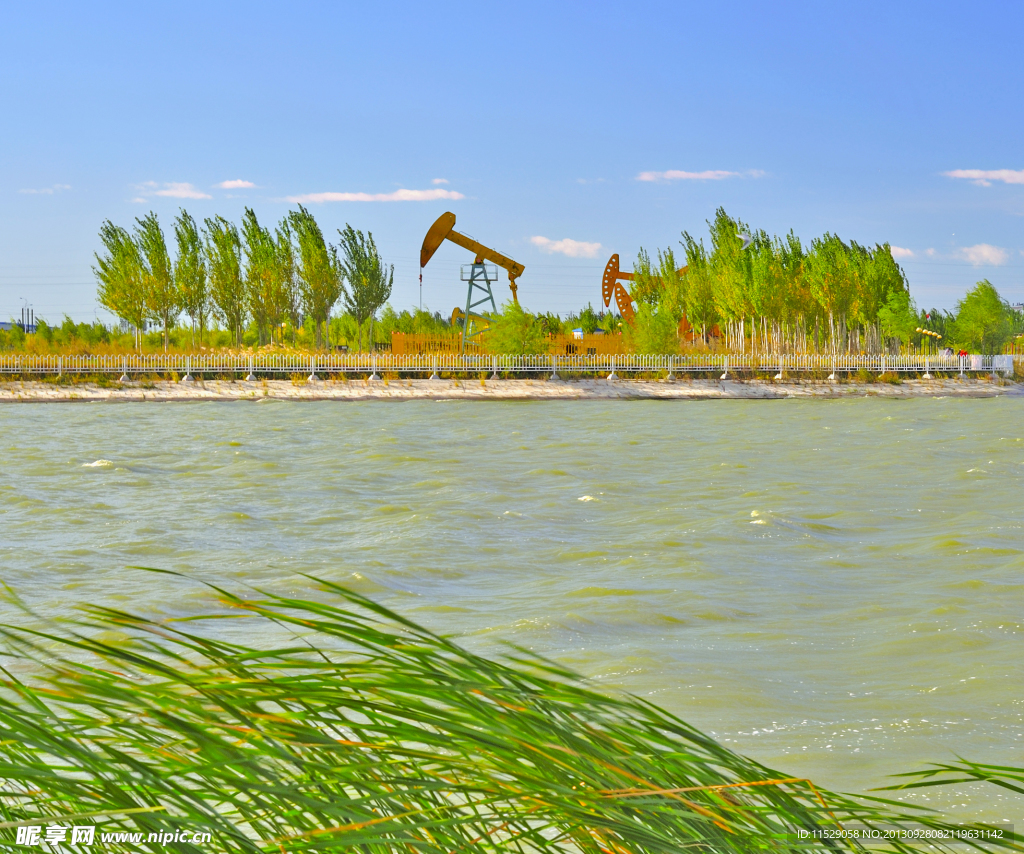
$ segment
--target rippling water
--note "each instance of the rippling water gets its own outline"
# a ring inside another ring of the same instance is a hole
[[[1023,765],[1024,542],[1021,507],[1024,431],[1020,399],[863,401],[281,403],[9,405],[0,409],[0,440],[5,462],[0,488],[0,535],[5,581],[46,613],[63,613],[81,601],[102,601],[171,613],[205,607],[199,587],[129,569],[133,564],[180,570],[208,580],[249,582],[293,592],[305,589],[304,572],[347,584],[426,624],[486,650],[507,639],[556,658],[608,684],[644,695],[765,763],[848,790],[881,783],[883,775],[961,756]],[[1004,818],[1016,806],[972,790],[954,800],[976,814]]]

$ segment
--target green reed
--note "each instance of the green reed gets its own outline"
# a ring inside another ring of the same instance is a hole
[[[290,598],[262,593],[246,598],[218,589],[219,607],[208,617],[158,620],[93,606],[72,622],[37,621],[25,609],[20,625],[2,626],[0,709],[0,839],[13,844],[16,823],[46,824],[76,816],[94,816],[100,831],[202,830],[213,834],[209,846],[174,845],[182,851],[537,852],[615,852],[860,850],[856,843],[837,841],[797,844],[786,837],[792,831],[858,823],[944,826],[936,815],[895,802],[826,792],[735,753],[667,712],[637,697],[599,694],[566,669],[514,647],[501,661],[481,657],[351,591],[320,581],[316,598]],[[105,851],[165,850],[145,842],[106,845]],[[1022,850],[1018,838],[975,847]],[[886,850],[915,850],[897,842]]]

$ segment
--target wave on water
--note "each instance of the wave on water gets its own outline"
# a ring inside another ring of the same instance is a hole
[[[86,463],[81,466],[83,467],[98,468],[109,467],[115,465],[112,461],[104,459],[99,459],[91,463]]]

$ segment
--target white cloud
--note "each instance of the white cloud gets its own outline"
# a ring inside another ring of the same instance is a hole
[[[411,190],[403,189],[388,193],[369,194],[365,193],[348,193],[330,192],[316,193],[286,197],[286,202],[295,203],[352,202],[430,201],[444,199],[450,199],[454,200],[463,199],[464,195],[459,192],[441,189],[423,190]]]
[[[925,254],[930,257],[934,257],[936,255],[936,251],[934,248],[930,248],[926,250],[925,249]]]
[[[224,180],[216,185],[217,188],[224,189],[243,189],[254,188],[256,185],[252,182],[240,179]]]
[[[55,184],[50,187],[38,189],[22,189],[17,192],[24,194],[39,194],[52,195],[62,191],[71,189],[71,185],[59,184]]]
[[[916,255],[912,250],[894,245],[890,245],[890,250],[893,258],[898,259],[912,258]]]
[[[1004,249],[988,244],[977,244],[970,247],[963,247],[957,252],[958,256],[976,266],[990,265],[998,266],[1006,263],[1010,254]]]
[[[447,184],[451,183],[447,179],[441,178],[436,178],[432,180],[433,185]]]
[[[739,172],[720,170],[707,170],[699,172],[692,172],[677,170],[670,170],[662,172],[652,171],[643,172],[638,175],[636,180],[650,182],[658,181],[695,180],[705,181],[710,180],[721,180],[734,177],[746,177],[759,178],[765,175],[764,170],[748,170],[744,172]]]
[[[189,183],[172,183],[165,184],[163,189],[155,191],[155,195],[164,197],[188,199],[210,199],[211,196],[202,192]]]
[[[575,258],[594,258],[601,249],[601,244],[596,242],[592,243],[573,240],[568,238],[555,241],[542,236],[532,236],[530,242],[548,254],[558,253]]]
[[[967,170],[955,170],[944,172],[943,175],[953,178],[970,180],[975,184],[981,186],[991,186],[993,181],[999,181],[1008,184],[1024,184],[1024,170],[1011,170],[1007,169],[989,170],[965,169]]]
[[[169,182],[161,185],[153,181],[147,181],[134,187],[144,197],[154,196],[184,199],[211,199],[211,196],[199,190],[189,183],[183,182]]]

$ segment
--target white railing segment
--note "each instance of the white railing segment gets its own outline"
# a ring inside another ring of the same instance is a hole
[[[709,353],[674,355],[619,354],[611,355],[509,355],[440,353],[400,355],[388,353],[324,353],[313,355],[301,353],[217,353],[211,354],[79,355],[75,356],[0,354],[0,375],[35,376],[111,375],[131,380],[146,377],[233,378],[243,380],[345,376],[404,375],[408,376],[485,375],[492,377],[523,375],[594,376],[708,374],[716,377],[787,376],[850,376],[864,370],[870,374],[1013,374],[1015,361],[1024,363],[1024,357],[1008,355],[972,355],[964,357],[933,355],[833,355],[829,354],[741,355],[733,353]]]

